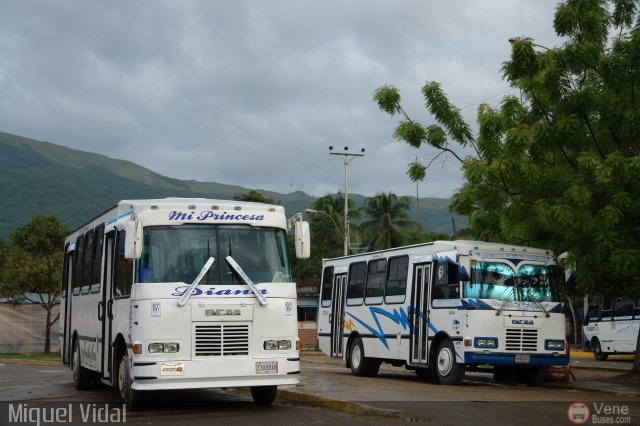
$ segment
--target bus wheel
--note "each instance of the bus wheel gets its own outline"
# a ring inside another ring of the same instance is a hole
[[[81,357],[78,342],[76,339],[73,346],[73,356],[72,365],[73,381],[75,389],[80,390],[88,389],[91,384],[91,372],[81,365]]]
[[[360,337],[356,337],[352,343],[350,347],[349,354],[350,367],[353,374],[357,376],[365,376],[365,362],[364,351],[362,341]]]
[[[132,389],[131,384],[130,366],[128,354],[125,353],[120,359],[118,370],[118,388],[120,395],[125,402],[127,410],[134,411],[140,408],[141,402],[141,393]]]
[[[542,386],[544,382],[546,370],[545,367],[539,366],[535,366],[533,367],[520,367],[516,369],[516,378],[519,383],[523,383],[529,386],[534,387]]]
[[[457,363],[455,357],[455,351],[453,345],[450,340],[444,340],[438,348],[436,358],[436,373],[440,383],[446,385],[455,385],[461,383],[464,376],[464,366]]]
[[[416,376],[421,379],[426,380],[431,380],[433,377],[433,370],[429,368],[423,368],[419,367],[415,369]]]
[[[514,367],[512,366],[499,365],[495,365],[493,369],[493,377],[494,381],[501,382],[511,382],[515,381],[515,374],[516,372]]]
[[[608,356],[608,354],[607,354],[602,351],[602,347],[601,344],[597,338],[594,338],[594,339],[591,344],[591,348],[594,355],[594,358],[599,361],[603,361],[607,360]]]
[[[250,388],[251,394],[253,399],[256,404],[265,405],[269,405],[273,403],[275,399],[277,391],[277,386],[254,386]]]

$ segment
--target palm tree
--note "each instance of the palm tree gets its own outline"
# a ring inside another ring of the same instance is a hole
[[[412,220],[408,219],[409,215],[410,204],[409,197],[399,197],[391,192],[387,193],[381,192],[372,197],[366,199],[365,204],[362,210],[369,219],[363,222],[361,226],[370,237],[369,249],[386,249],[403,245],[405,239],[404,234],[411,231],[420,232],[422,228],[420,224]]]

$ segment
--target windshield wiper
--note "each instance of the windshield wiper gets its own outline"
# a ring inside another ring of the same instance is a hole
[[[226,260],[229,264],[234,270],[245,282],[256,296],[259,302],[262,306],[266,306],[268,303],[267,299],[261,294],[259,290],[248,276],[242,269],[239,265],[231,256],[227,256]]]
[[[550,315],[548,311],[545,308],[540,301],[534,300],[534,303],[538,304],[538,305],[542,310],[547,318],[551,316]]]
[[[506,299],[505,299],[498,310],[497,310],[495,315],[498,316],[502,313],[507,303],[511,301],[512,300]],[[514,292],[513,296],[514,298],[513,302],[516,299],[515,294],[516,287],[514,285],[514,289],[512,291]]]
[[[207,273],[214,261],[214,257],[210,257],[207,261],[200,272],[190,286],[183,294],[178,301],[178,306],[184,306],[195,290],[195,289],[206,273]]]

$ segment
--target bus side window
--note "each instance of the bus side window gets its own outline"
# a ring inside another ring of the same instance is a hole
[[[361,305],[363,302],[365,282],[367,265],[366,262],[359,262],[350,265],[348,274],[347,297],[347,305],[352,306],[357,305]]]
[[[365,304],[381,304],[383,300],[384,291],[386,284],[386,269],[387,263],[386,259],[379,259],[375,260],[371,260],[368,265],[365,290]]]
[[[633,315],[634,305],[634,300],[630,298],[616,298],[614,304],[614,314],[613,312],[614,319],[623,320],[628,319],[632,319]]]
[[[603,321],[611,321],[612,319],[612,312],[613,314],[612,307],[613,301],[612,297],[606,296],[604,296],[602,300],[602,304],[601,319]]]
[[[635,299],[634,311],[634,315],[635,319],[640,319],[640,298],[636,298],[638,299]]]
[[[64,247],[63,268],[61,282],[61,298],[66,300],[68,288],[69,264],[69,259],[70,253],[68,252],[69,244],[70,243],[66,243]]]
[[[114,269],[114,284],[113,288],[115,298],[121,298],[128,297],[130,294],[133,281],[133,259],[126,259],[124,255],[125,245],[125,239],[126,231],[119,231],[117,235],[116,250]]]
[[[587,325],[591,322],[597,322],[599,318],[599,304],[593,304],[589,306],[585,319],[584,323]]]
[[[324,268],[322,279],[321,296],[321,307],[330,307],[332,298],[332,292],[334,276],[334,266]]]
[[[447,261],[434,261],[433,284],[431,294],[431,300],[442,299],[448,299],[459,298],[459,285],[458,278],[459,274],[458,265]]]
[[[101,279],[103,249],[104,229],[104,224],[95,229],[94,238],[94,247],[92,259],[92,276],[91,281],[92,287],[92,291],[98,291],[100,287]]]
[[[81,291],[82,283],[82,265],[84,246],[84,236],[79,236],[76,241],[76,249],[74,253],[73,266],[73,275],[72,279],[73,287],[73,295],[79,295]]]
[[[408,256],[402,256],[400,257],[394,257],[389,259],[388,270],[388,277],[385,292],[385,303],[404,303],[406,293],[408,269]]]
[[[82,293],[85,294],[89,293],[90,288],[92,284],[92,269],[94,249],[94,238],[94,234],[93,230],[86,232],[84,239],[83,261],[82,286]]]

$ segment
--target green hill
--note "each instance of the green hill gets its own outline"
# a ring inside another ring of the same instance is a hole
[[[178,197],[197,197],[225,199],[248,192],[249,188],[233,185],[168,178],[131,162],[113,159],[103,155],[76,150],[61,146],[0,132],[0,196],[0,205],[3,211],[3,219],[0,223],[0,239],[8,240],[13,230],[24,225],[36,214],[55,214],[64,225],[74,228],[103,212],[123,199]],[[425,230],[451,234],[451,216],[455,217],[459,229],[466,225],[466,218],[450,214],[447,210],[449,199],[426,198],[420,200],[420,216]],[[316,198],[302,192],[283,194],[261,189],[256,189],[267,197],[279,201],[290,215],[308,208]],[[350,193],[358,206],[363,203],[365,197]],[[415,219],[415,211],[411,214]]]

